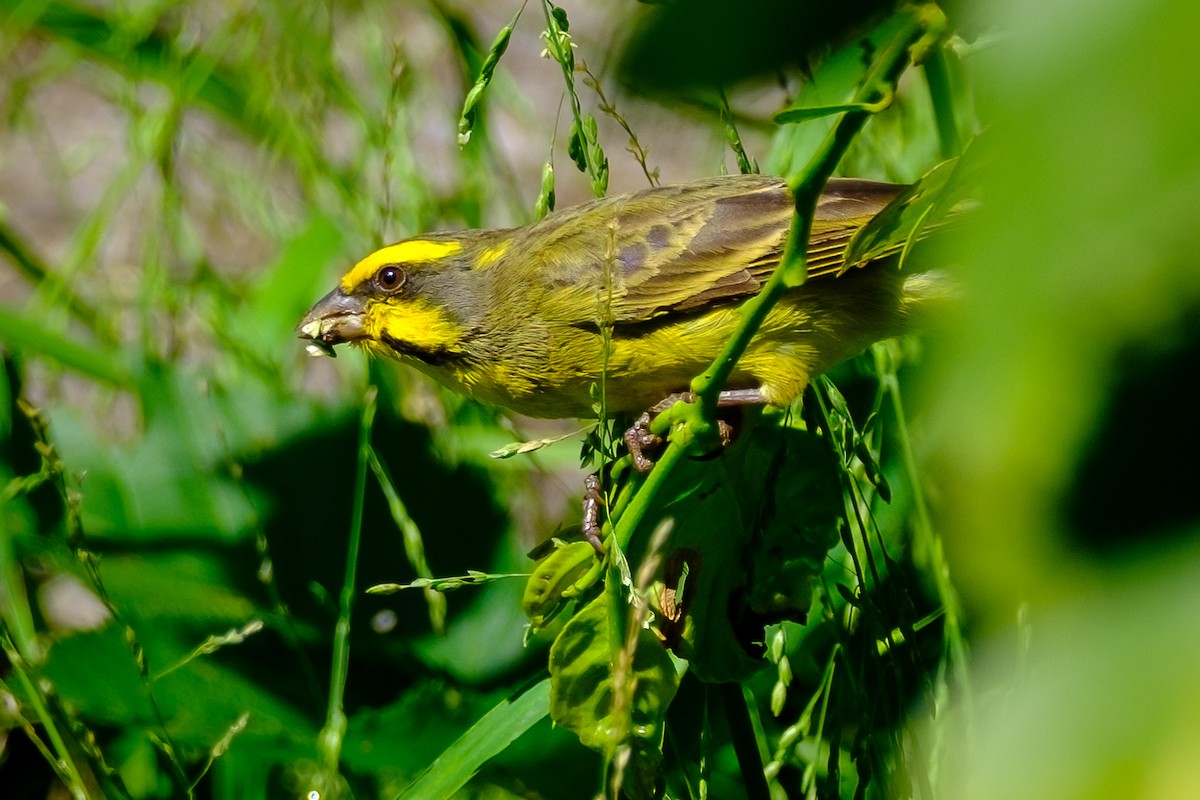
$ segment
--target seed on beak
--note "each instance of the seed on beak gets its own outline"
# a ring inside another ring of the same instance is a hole
[[[337,355],[332,345],[318,339],[314,339],[306,345],[306,351],[310,357],[318,357],[327,356],[335,359]]]
[[[311,357],[324,356],[336,357],[334,345],[363,338],[363,304],[360,298],[347,295],[339,289],[322,298],[308,313],[298,328],[300,338],[310,340],[305,349]]]

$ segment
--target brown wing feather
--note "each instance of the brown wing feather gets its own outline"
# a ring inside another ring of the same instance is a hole
[[[743,190],[730,193],[727,179],[713,188],[721,192],[717,197],[697,186],[695,203],[686,203],[668,220],[658,219],[647,234],[618,253],[625,290],[614,297],[613,310],[616,322],[638,322],[668,313],[693,310],[717,302],[743,298],[759,291],[777,265],[791,222],[794,203],[783,181],[758,178],[739,179]],[[865,181],[832,180],[818,204],[809,247],[809,278],[837,274],[842,266],[842,253],[853,234],[900,192],[901,187]],[[669,224],[669,234],[660,228]]]
[[[716,302],[737,300],[758,292],[777,265],[793,214],[793,200],[783,180],[758,176],[725,176],[607,199],[556,214],[535,228],[540,252],[555,263],[554,284],[592,293],[603,287],[606,264],[612,287],[611,318],[617,324],[642,322],[670,313],[694,310]],[[852,235],[901,191],[903,187],[867,181],[832,179],[819,201],[809,246],[809,278],[838,274],[842,266],[842,254]]]
[[[649,229],[652,235],[657,227],[660,236],[641,237],[620,262],[625,280],[623,295],[614,299],[614,311],[617,321],[636,321],[666,313],[693,309],[714,301],[742,297],[761,288],[761,264],[776,261],[791,218],[791,198],[782,182],[756,178],[736,180],[727,178],[711,189],[699,186],[677,216],[667,220],[657,219]],[[661,235],[663,224],[671,225],[671,236]],[[737,183],[740,191],[730,191],[730,182]]]

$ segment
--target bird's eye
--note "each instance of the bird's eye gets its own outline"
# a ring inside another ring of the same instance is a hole
[[[398,290],[404,285],[406,277],[405,273],[399,266],[393,265],[386,265],[379,270],[376,276],[376,283],[381,290],[387,292],[394,292]]]

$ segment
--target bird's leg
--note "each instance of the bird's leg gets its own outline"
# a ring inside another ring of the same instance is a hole
[[[585,538],[602,557],[605,553],[601,540],[600,507],[603,503],[603,498],[600,488],[600,480],[598,474],[590,474],[585,479],[585,492],[583,500],[583,509],[582,530]]]
[[[650,424],[656,416],[678,402],[695,402],[695,395],[691,392],[682,392],[669,395],[640,416],[636,422],[625,433],[623,438],[635,468],[641,474],[649,474],[656,461],[646,452],[656,450],[662,446],[664,438],[650,431]],[[585,492],[583,500],[582,532],[586,539],[602,557],[605,553],[601,539],[600,509],[604,501],[600,488],[599,474],[590,474],[585,479]],[[760,389],[723,390],[718,397],[718,408],[730,408],[751,405],[762,405],[766,402]],[[731,443],[735,432],[732,424],[723,419],[717,419],[718,429],[722,447]]]
[[[662,438],[650,432],[649,427],[652,418],[679,400],[694,401],[694,396],[690,392],[671,395],[658,403],[640,417],[624,434],[624,440],[636,469],[643,474],[648,473],[655,462],[643,453],[648,449],[656,449],[662,445]],[[585,490],[582,505],[582,530],[584,537],[601,556],[605,554],[601,538],[600,509],[604,501],[600,488],[599,474],[590,474],[585,479]]]
[[[657,450],[663,444],[663,438],[650,431],[650,424],[655,417],[677,402],[695,402],[695,395],[691,392],[680,392],[668,396],[640,416],[636,422],[624,433],[624,440],[636,470],[644,475],[654,467],[654,459],[647,455],[647,451]],[[723,390],[719,395],[717,405],[719,409],[749,405],[762,405],[766,402],[760,389]],[[734,431],[732,425],[724,419],[718,419],[719,434],[723,445],[728,445],[732,440]]]

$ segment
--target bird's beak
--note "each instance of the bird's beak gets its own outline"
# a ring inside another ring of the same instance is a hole
[[[298,327],[299,338],[311,340],[307,347],[310,356],[326,355],[335,357],[334,345],[364,338],[364,305],[361,298],[346,294],[339,288],[331,292],[319,301],[307,314]]]

